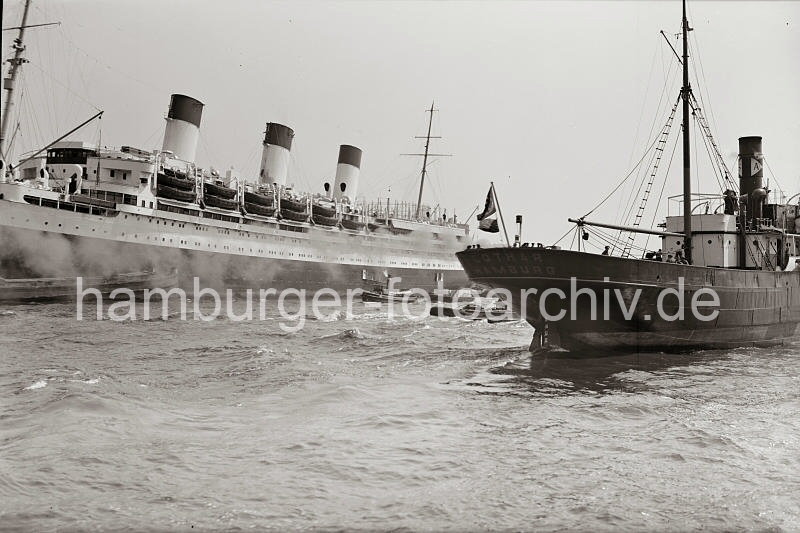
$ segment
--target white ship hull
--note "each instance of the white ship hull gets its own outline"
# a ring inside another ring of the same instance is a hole
[[[0,234],[3,244],[0,260],[5,267],[19,260],[30,262],[29,267],[48,265],[59,272],[122,271],[154,265],[179,268],[183,282],[197,275],[211,286],[218,284],[251,288],[292,288],[314,290],[328,288],[338,291],[384,283],[388,274],[394,278],[402,278],[398,285],[432,291],[440,280],[446,288],[455,288],[466,284],[466,276],[454,255],[455,250],[462,248],[464,236],[447,235],[440,238],[430,231],[413,231],[406,235],[315,226],[311,224],[248,217],[231,212],[223,216],[217,210],[205,209],[200,217],[166,210],[170,206],[161,202],[159,209],[117,203],[115,210],[69,203],[69,196],[28,186],[20,182],[0,183]]]

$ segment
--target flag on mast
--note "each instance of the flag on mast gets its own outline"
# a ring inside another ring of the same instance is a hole
[[[484,211],[476,217],[479,222],[480,221],[496,212],[496,209],[494,199],[493,188],[491,185],[486,198]]]
[[[485,218],[479,222],[479,229],[488,232],[495,233],[499,232],[498,222],[496,218]]]
[[[498,222],[496,218],[488,218],[497,211],[495,201],[494,189],[492,184],[487,195],[484,209],[482,213],[477,216],[477,220],[479,221],[479,229],[483,231],[494,233],[499,232]]]

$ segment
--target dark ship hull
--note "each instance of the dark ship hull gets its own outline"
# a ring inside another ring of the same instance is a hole
[[[159,288],[167,290],[175,286],[178,282],[178,273],[174,270],[165,273],[149,272],[136,272],[100,277],[84,277],[78,284],[78,276],[50,278],[44,278],[40,277],[11,279],[0,278],[0,303],[45,302],[76,299],[82,293],[78,290],[94,289],[98,291],[104,296],[109,296],[115,289],[126,289],[137,292]]]
[[[544,248],[523,247],[519,248],[471,249],[456,253],[470,280],[509,291],[513,308],[538,330],[533,346],[550,343],[574,352],[588,354],[651,351],[677,352],[704,349],[722,349],[743,346],[763,346],[781,344],[800,334],[800,272],[729,269],[606,256]],[[717,295],[718,304],[713,306],[710,290]]]

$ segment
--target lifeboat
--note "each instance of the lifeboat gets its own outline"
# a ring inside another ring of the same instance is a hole
[[[272,206],[274,203],[274,199],[272,195],[263,194],[246,191],[244,193],[244,200],[246,203],[263,205],[266,206]]]
[[[308,218],[308,214],[290,210],[286,210],[282,209],[281,214],[282,218],[283,218],[299,222],[306,222]]]
[[[341,221],[341,225],[346,229],[357,231],[364,229],[365,223],[351,218],[343,217]]]
[[[338,223],[336,217],[328,217],[317,213],[316,208],[312,216],[312,221],[316,224],[327,226],[334,226]]]
[[[223,198],[217,196],[209,195],[204,196],[204,201],[207,206],[215,207],[223,209],[232,210],[236,210],[238,206],[238,202],[236,200]]]
[[[157,196],[181,201],[186,202],[194,202],[196,198],[196,194],[192,191],[183,190],[165,185],[159,184],[157,188]]]
[[[245,201],[244,204],[244,208],[245,212],[249,214],[253,214],[263,216],[273,216],[275,212],[275,207],[258,204]]]
[[[204,197],[212,196],[221,198],[226,199],[232,199],[236,194],[236,189],[232,189],[228,187],[218,185],[211,183],[203,183]]]
[[[157,178],[157,183],[159,187],[163,185],[176,189],[187,191],[193,190],[195,184],[194,180],[191,180],[184,175],[180,176],[175,175],[175,172],[168,169],[164,169],[164,172],[159,172]]]
[[[314,203],[312,210],[315,215],[319,214],[324,217],[335,217],[336,213],[335,206],[326,206],[318,203]]]
[[[304,199],[296,199],[288,197],[281,197],[281,211],[292,211],[302,213],[306,213],[307,203]]]

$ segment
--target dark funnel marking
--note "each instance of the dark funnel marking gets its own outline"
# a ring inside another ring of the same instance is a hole
[[[294,133],[292,129],[286,126],[276,123],[267,123],[264,144],[281,146],[287,150],[291,150],[291,146]]]
[[[356,167],[360,169],[360,166],[362,154],[362,150],[356,147],[348,145],[341,145],[339,152],[338,163],[345,163]]]
[[[182,120],[193,124],[199,128],[200,127],[202,112],[204,104],[193,98],[185,95],[177,94],[172,94],[168,115],[169,118]]]

